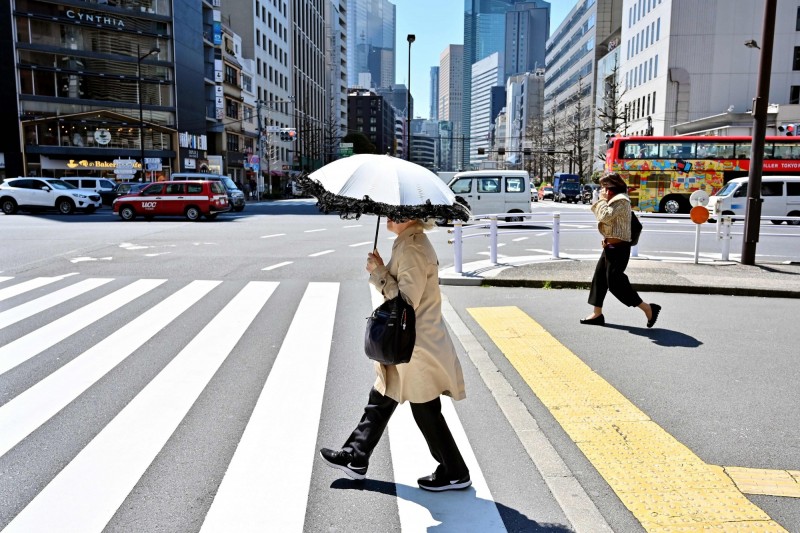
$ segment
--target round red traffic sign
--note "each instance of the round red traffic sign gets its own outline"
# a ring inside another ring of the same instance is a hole
[[[709,218],[709,212],[706,207],[701,205],[697,205],[690,210],[690,217],[693,222],[697,224],[701,224],[707,222]]]

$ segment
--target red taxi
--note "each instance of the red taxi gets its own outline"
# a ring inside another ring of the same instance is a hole
[[[157,182],[146,186],[137,193],[121,196],[113,201],[113,211],[124,220],[132,220],[141,215],[146,219],[151,219],[156,216],[183,216],[192,221],[197,221],[203,216],[210,220],[215,219],[219,213],[230,211],[230,206],[225,188],[219,181],[188,181],[179,181]]]

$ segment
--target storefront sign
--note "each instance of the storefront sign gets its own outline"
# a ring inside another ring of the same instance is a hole
[[[110,132],[106,129],[97,129],[94,133],[94,138],[97,144],[105,146],[109,144],[112,137]]]
[[[179,146],[182,148],[196,149],[193,155],[190,151],[189,157],[196,158],[200,156],[196,152],[196,150],[207,150],[207,139],[206,135],[195,135],[187,132],[179,133]]]
[[[41,169],[64,170],[68,169],[73,170],[114,170],[117,166],[115,161],[98,159],[89,160],[87,159],[72,159],[64,160],[52,159],[43,155],[40,158]],[[120,160],[123,161],[131,161],[133,165],[129,168],[137,169],[141,168],[140,162],[134,160]]]
[[[196,168],[196,162],[194,158],[184,158],[183,163],[184,161],[184,168],[187,170],[195,170]]]
[[[109,26],[117,28],[125,28],[124,21],[110,16],[106,13],[84,12],[70,8],[66,10],[65,15],[70,19],[86,23],[93,23],[99,26]]]

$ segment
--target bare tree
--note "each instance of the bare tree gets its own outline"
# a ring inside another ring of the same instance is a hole
[[[602,103],[597,113],[598,128],[608,137],[618,135],[627,135],[627,129],[630,118],[630,110],[628,105],[622,103],[622,98],[626,91],[620,72],[618,53],[614,60],[614,64],[610,72],[602,81]],[[597,153],[597,159],[605,161],[605,152]]]
[[[592,166],[591,162],[593,149],[592,140],[594,132],[594,127],[591,120],[593,107],[586,103],[585,86],[582,77],[578,82],[577,91],[569,99],[565,108],[566,117],[563,123],[563,138],[566,150],[570,152],[572,171],[580,176],[582,182],[589,182]]]

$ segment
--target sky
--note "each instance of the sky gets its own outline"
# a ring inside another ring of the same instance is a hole
[[[464,0],[391,0],[396,6],[396,83],[407,85],[408,75],[408,49],[407,34],[415,34],[415,40],[411,47],[411,93],[414,100],[415,117],[429,118],[430,102],[430,70],[432,66],[438,66],[441,52],[450,44],[463,44],[463,28]],[[579,0],[550,0],[551,6],[550,30],[553,32]]]

